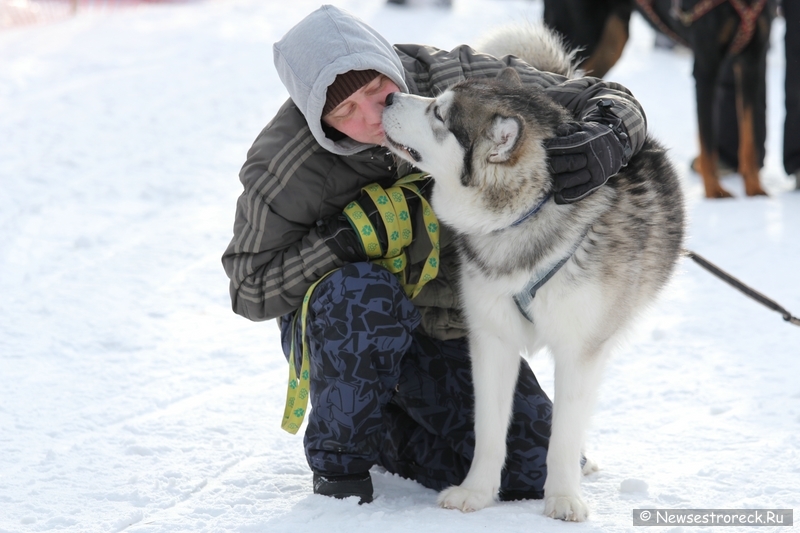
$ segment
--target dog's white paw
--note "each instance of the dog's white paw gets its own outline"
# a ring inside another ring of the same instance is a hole
[[[557,519],[568,521],[582,522],[586,520],[588,516],[588,508],[579,495],[559,495],[557,496],[546,496],[545,509],[545,515]]]
[[[582,475],[587,476],[596,472],[599,471],[599,467],[597,463],[586,457],[586,461],[582,468]]]
[[[457,509],[463,512],[471,512],[479,510],[491,505],[494,501],[494,495],[491,490],[476,490],[463,488],[462,486],[454,486],[442,491],[439,495],[437,501],[440,506],[447,509]]]

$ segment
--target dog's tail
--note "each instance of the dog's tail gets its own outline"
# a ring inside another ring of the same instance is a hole
[[[500,27],[488,33],[481,38],[476,45],[476,50],[498,57],[513,55],[521,59],[539,70],[556,73],[571,78],[579,77],[584,74],[577,66],[575,57],[579,49],[569,51],[561,35],[547,27],[542,21],[528,22],[516,23]]]

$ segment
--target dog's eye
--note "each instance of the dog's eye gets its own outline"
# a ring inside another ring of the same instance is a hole
[[[436,119],[442,122],[444,122],[444,120],[440,113],[440,110],[438,106],[435,106],[433,109],[433,114]]]

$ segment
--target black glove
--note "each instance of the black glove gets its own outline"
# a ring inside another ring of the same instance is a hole
[[[332,215],[321,220],[317,221],[318,232],[325,242],[338,258],[348,263],[363,262],[369,259],[362,245],[359,237],[356,233],[351,224],[342,212]]]
[[[548,153],[548,160],[552,176],[556,203],[561,204],[571,203],[582,199],[607,182],[610,177],[618,173],[628,162],[632,154],[630,142],[621,120],[610,112],[613,102],[608,100],[604,100],[598,103],[597,108],[586,116],[583,122],[561,124],[556,131],[557,136],[546,141],[545,146]]]
[[[318,232],[325,242],[338,257],[346,262],[362,262],[370,259],[365,250],[360,237],[356,232],[350,220],[342,213],[336,213],[317,222]],[[385,252],[388,247],[389,238],[385,225],[371,196],[363,191],[357,201],[376,231],[381,250]],[[420,204],[419,196],[403,187],[402,191],[409,209],[409,216],[413,217]],[[421,188],[431,180],[417,184]]]

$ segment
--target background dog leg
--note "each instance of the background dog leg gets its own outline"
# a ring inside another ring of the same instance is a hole
[[[736,87],[736,104],[739,128],[739,147],[738,151],[739,171],[745,182],[745,191],[748,196],[767,195],[761,186],[759,176],[758,153],[756,145],[754,114],[757,84],[757,69],[747,67],[748,63],[740,60],[733,65]]]
[[[506,438],[513,405],[513,398],[519,371],[520,359],[519,350],[491,334],[470,334],[470,346],[475,399],[475,427],[476,441],[474,458],[467,476],[460,486],[451,487],[441,492],[437,502],[443,507],[467,512],[479,510],[493,503],[500,486],[501,473],[506,457]]]
[[[733,196],[721,186],[718,175],[718,156],[716,152],[712,152],[703,141],[702,135],[700,141],[700,153],[698,157],[698,170],[702,178],[706,197],[709,198],[728,198]]]
[[[607,356],[605,350],[599,350],[594,353],[577,355],[558,353],[554,349],[555,367],[555,391],[553,421],[547,459],[548,474],[545,484],[545,514],[554,518],[573,521],[584,521],[588,515],[588,509],[581,496],[580,481],[582,474],[580,461],[582,445],[593,407],[602,375],[602,370]]]
[[[695,54],[694,74],[696,85],[696,102],[698,125],[700,141],[699,170],[703,181],[706,198],[721,198],[732,197],[732,195],[722,187],[719,181],[718,168],[717,139],[714,118],[714,103],[717,79],[720,68],[721,58],[709,57]]]
[[[621,56],[624,48],[629,36],[627,20],[623,21],[617,14],[612,13],[606,21],[602,35],[594,53],[579,66],[590,75],[596,77],[603,77],[614,66]]]

